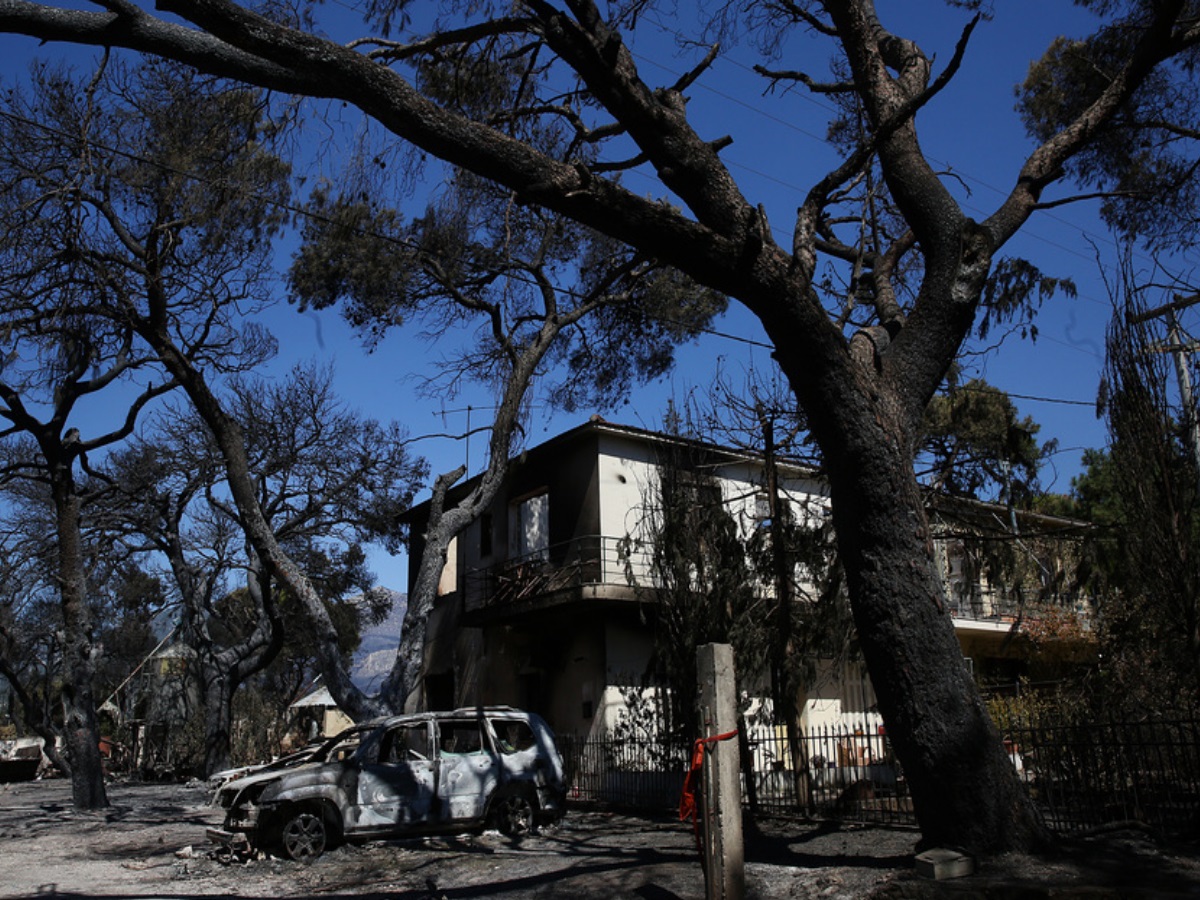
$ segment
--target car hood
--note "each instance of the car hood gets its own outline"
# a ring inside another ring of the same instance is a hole
[[[220,794],[239,794],[257,785],[278,781],[284,778],[290,778],[302,772],[320,770],[324,764],[320,763],[306,763],[301,765],[288,768],[265,768],[243,777],[234,779],[226,783],[220,790]]]

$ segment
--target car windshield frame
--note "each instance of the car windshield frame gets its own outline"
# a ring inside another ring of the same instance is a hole
[[[312,756],[310,762],[330,762],[335,750],[346,750],[340,756],[341,760],[357,754],[358,748],[371,733],[380,728],[380,723],[371,724],[355,725],[328,739]]]

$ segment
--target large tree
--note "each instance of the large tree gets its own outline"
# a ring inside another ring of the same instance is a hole
[[[178,66],[158,61],[133,69],[107,64],[86,80],[55,66],[37,69],[27,90],[9,90],[0,124],[0,258],[0,316],[9,348],[0,377],[0,438],[29,437],[6,456],[2,478],[44,481],[53,505],[63,629],[65,737],[76,805],[84,809],[107,805],[100,763],[93,684],[98,650],[89,606],[83,528],[84,504],[99,482],[81,483],[80,471],[92,472],[89,461],[130,436],[142,409],[176,385],[158,366],[158,354],[138,341],[134,327],[122,317],[92,315],[147,296],[163,298],[197,363],[228,371],[260,360],[271,345],[257,340],[245,341],[228,325],[233,307],[261,298],[259,279],[268,248],[263,238],[274,222],[270,200],[279,198],[286,168],[254,141],[262,112],[254,92],[219,88],[209,76],[187,76]],[[102,390],[112,409],[104,426],[86,434],[75,424]],[[237,180],[259,192],[251,197],[231,189]]]
[[[466,470],[441,473],[434,483],[429,519],[422,535],[417,577],[410,591],[397,658],[377,701],[381,708],[410,709],[423,703],[422,667],[427,622],[452,540],[492,502],[504,482],[511,454],[518,445],[530,394],[539,382],[552,381],[546,392],[551,403],[570,409],[589,404],[607,407],[625,396],[632,383],[657,376],[670,367],[675,348],[724,309],[724,298],[657,262],[563,216],[519,202],[511,191],[459,169],[418,218],[408,222],[389,204],[363,199],[380,193],[376,177],[367,179],[375,190],[365,192],[357,173],[358,192],[333,192],[322,186],[309,197],[302,245],[289,272],[294,299],[303,307],[340,307],[345,318],[372,341],[391,327],[425,325],[430,340],[474,327],[476,334],[424,379],[420,388],[451,396],[464,380],[482,381],[495,391],[496,408],[489,426],[487,460],[479,477],[447,505],[447,491]],[[450,81],[438,87],[438,95],[453,106],[475,103],[486,87],[520,78],[521,71],[501,68],[479,84]],[[526,136],[549,154],[567,152],[562,135],[534,131]]]
[[[309,653],[295,649],[312,644],[303,611],[281,588],[245,538],[239,510],[227,500],[225,462],[202,421],[187,405],[166,410],[108,467],[118,491],[111,492],[110,519],[131,550],[154,554],[166,562],[179,606],[179,639],[192,649],[204,716],[204,770],[207,775],[231,765],[231,703],[240,685],[272,663],[288,641],[301,677],[311,677]],[[407,507],[425,470],[424,462],[411,456],[404,433],[395,425],[383,425],[345,407],[334,394],[332,370],[309,365],[296,367],[283,379],[236,378],[225,401],[243,434],[260,506],[276,538],[300,564],[338,627],[343,651],[356,647],[360,621],[380,613],[368,603],[343,603],[351,594],[368,595],[373,577],[364,564],[361,544],[397,540],[396,512]]]
[[[840,98],[854,117],[840,132],[843,157],[813,182],[796,213],[790,245],[779,245],[761,206],[745,195],[720,153],[729,140],[699,133],[689,119],[685,96],[707,61],[673,84],[654,85],[643,75],[622,34],[643,24],[646,4],[614,5],[606,14],[589,0],[528,0],[505,14],[467,4],[455,25],[428,35],[410,35],[407,5],[391,0],[369,4],[387,37],[339,46],[298,17],[294,26],[226,0],[160,0],[161,17],[121,0],[93,12],[23,0],[2,0],[0,28],[44,39],[122,46],[164,55],[268,88],[352,103],[399,137],[426,152],[506,186],[521,201],[571,218],[738,300],[761,321],[823,454],[833,499],[835,526],[860,642],[894,746],[907,774],[925,840],[987,851],[1029,846],[1044,835],[967,672],[946,610],[913,464],[924,411],[978,318],[1001,249],[1046,202],[1045,193],[1082,154],[1123,129],[1154,118],[1167,131],[1174,109],[1143,102],[1163,83],[1191,85],[1190,57],[1200,37],[1194,4],[1183,1],[1089,3],[1105,20],[1097,41],[1059,41],[1040,72],[1045,102],[1030,110],[1037,141],[996,208],[976,218],[968,214],[920,146],[916,115],[934,104],[960,67],[979,16],[968,20],[960,41],[940,72],[920,46],[880,20],[872,0],[724,4],[725,19],[761,28],[778,50],[791,30],[825,41],[834,62],[832,82],[804,72],[765,68],[764,73]],[[515,63],[525,65],[520,96],[500,88],[488,103],[461,105],[436,102],[436,86]],[[568,157],[550,155],[507,129],[515,120],[534,120],[573,136]],[[658,181],[661,199],[624,185],[621,172],[633,168]],[[825,262],[845,266],[849,291],[825,294]],[[864,217],[864,207],[885,197],[893,212],[886,218]],[[1195,131],[1171,131],[1173,141],[1190,141]]]

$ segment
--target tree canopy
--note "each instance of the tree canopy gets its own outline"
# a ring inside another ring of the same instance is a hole
[[[1026,507],[1037,492],[1039,470],[1045,458],[1056,449],[1056,441],[1040,446],[1036,438],[1041,427],[1030,417],[1019,418],[1015,406],[1006,394],[978,379],[972,379],[963,384],[951,386],[946,393],[933,398],[926,411],[926,431],[922,449],[929,459],[928,482],[934,489],[954,495],[987,500],[999,500]]]
[[[63,733],[76,806],[91,808],[107,805],[99,753],[96,687],[99,624],[90,601],[91,582],[108,577],[85,532],[86,507],[106,486],[92,465],[99,453],[128,438],[146,406],[178,385],[160,366],[159,353],[139,341],[130,314],[147,316],[157,306],[159,327],[172,331],[198,365],[229,371],[261,361],[272,346],[251,329],[245,333],[233,313],[265,299],[261,282],[269,250],[267,239],[279,221],[274,201],[286,190],[286,167],[255,140],[263,121],[258,92],[223,84],[164,61],[129,67],[109,60],[87,79],[56,66],[36,69],[29,87],[8,91],[0,120],[0,260],[0,323],[11,349],[0,367],[0,414],[4,461],[0,481],[43,483],[53,512],[55,578],[61,616]],[[84,408],[102,393],[109,405],[104,424],[87,434],[77,425]],[[254,185],[254,192],[228,189],[237,178]]]

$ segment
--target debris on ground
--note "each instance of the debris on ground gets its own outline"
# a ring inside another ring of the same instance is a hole
[[[6,897],[238,896],[243,898],[405,895],[413,897],[567,900],[595,897],[679,899],[704,896],[703,875],[690,828],[671,817],[641,817],[609,812],[572,810],[561,823],[520,839],[492,831],[342,845],[306,866],[257,852],[223,854],[206,843],[206,830],[223,818],[202,784],[113,783],[109,786],[110,810],[84,813],[70,807],[70,782],[59,780],[0,786],[0,880]],[[784,820],[761,822],[747,843],[747,900],[936,900],[973,897],[1127,897],[1200,896],[1200,846],[1165,846],[1133,827],[1066,841],[1060,853],[1048,859],[1016,854],[978,862],[974,875],[938,881],[920,877],[916,867],[917,833],[909,829],[824,825]]]

